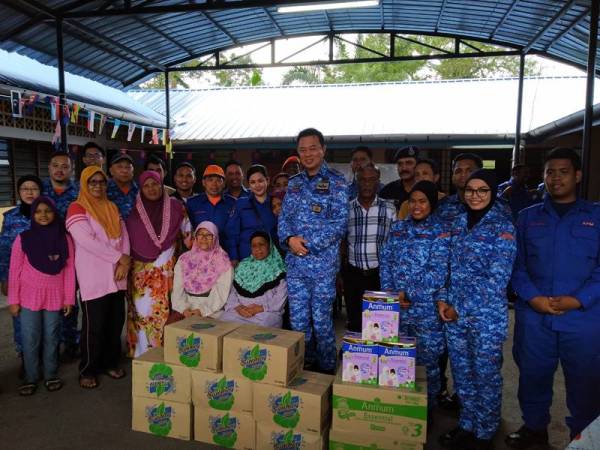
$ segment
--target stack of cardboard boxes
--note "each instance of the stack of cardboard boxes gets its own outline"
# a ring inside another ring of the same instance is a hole
[[[190,318],[165,327],[164,359],[162,349],[152,349],[133,362],[133,429],[158,435],[215,444],[223,447],[247,450],[296,448],[322,450],[327,447],[331,408],[331,394],[332,376],[302,371],[304,360],[304,337],[302,333],[250,325],[242,325],[201,318]]]
[[[363,303],[363,315],[362,334],[350,333],[344,337],[342,363],[333,386],[333,417],[329,443],[330,449],[339,450],[372,447],[381,450],[421,450],[426,441],[427,427],[427,389],[425,372],[422,367],[416,368],[416,343],[414,339],[398,335],[400,306],[396,296],[385,293],[366,291]]]

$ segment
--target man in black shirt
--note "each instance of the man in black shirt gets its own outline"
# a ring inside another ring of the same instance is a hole
[[[383,187],[379,194],[381,198],[394,201],[397,209],[404,201],[408,199],[409,193],[415,182],[414,172],[418,157],[418,151],[416,147],[410,146],[398,150],[394,156],[394,161],[397,165],[397,169],[400,179],[389,183]]]

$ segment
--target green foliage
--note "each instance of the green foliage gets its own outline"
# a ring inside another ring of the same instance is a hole
[[[262,77],[262,69],[234,69],[232,70],[225,70],[217,71],[215,74],[218,86],[228,87],[237,86],[257,86],[263,84]],[[240,65],[253,63],[250,55],[242,56],[238,58],[233,52],[229,58],[222,57],[222,61],[224,62],[235,60],[231,64]]]
[[[356,83],[400,81],[434,79],[481,78],[504,76],[517,76],[519,68],[519,56],[497,56],[481,58],[460,58],[440,60],[361,63],[322,67],[318,66],[306,67],[294,67],[284,75],[282,84]],[[336,41],[336,59],[359,58],[370,58],[379,56],[376,52],[385,55],[390,55],[390,43],[388,34],[366,34],[358,35],[356,43],[364,48],[352,46],[342,41]],[[395,55],[427,55],[436,54],[441,52],[427,46],[435,47],[448,51],[454,51],[454,40],[446,37],[423,36],[416,39],[426,45],[407,41],[399,38],[395,39]],[[538,63],[529,58],[525,67],[525,76],[540,75],[541,69]],[[468,42],[482,51],[497,51],[502,49],[493,45]],[[461,52],[476,52],[476,50],[463,45]]]

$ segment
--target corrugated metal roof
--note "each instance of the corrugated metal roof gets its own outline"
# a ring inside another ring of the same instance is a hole
[[[154,1],[131,0],[131,5],[154,13],[139,15],[118,15],[103,17],[74,17],[82,12],[103,9],[105,14],[114,14],[125,2],[51,0],[46,2],[5,0],[0,5],[0,14],[3,18],[0,48],[30,56],[46,64],[56,65],[56,35],[53,16],[64,16],[66,70],[121,89],[134,80],[139,81],[149,74],[218,50],[269,39],[335,32],[385,32],[438,34],[487,41],[520,49],[526,48],[584,67],[586,60],[591,0],[382,0],[377,7],[288,14],[277,13],[276,2],[229,0],[212,2],[213,8],[262,4],[268,6],[237,9],[177,12],[165,12],[167,7],[189,8],[207,6],[207,1],[160,0]]]
[[[514,135],[515,124],[518,78],[463,80],[341,85],[228,88],[216,88],[196,90],[172,90],[170,95],[171,115],[176,124],[174,131],[174,141],[179,143],[194,142],[208,143],[285,141],[293,139],[301,129],[313,126],[319,128],[330,140],[396,140],[410,136],[425,139],[439,139],[448,136],[477,136]],[[525,132],[582,109],[585,96],[585,77],[540,77],[525,79],[523,105],[522,128]],[[160,90],[128,91],[131,97],[162,113],[166,110],[164,92]],[[597,90],[596,100],[600,102],[600,94]]]
[[[114,118],[124,119],[142,125],[157,127],[164,127],[166,122],[164,114],[159,113],[147,106],[136,101],[122,91],[79,76],[66,73],[65,78],[66,95],[69,101],[86,104],[89,109],[108,114]],[[5,89],[17,88],[54,96],[59,96],[57,69],[43,64],[24,56],[0,50],[0,59],[3,63],[0,67],[0,88],[6,85]]]

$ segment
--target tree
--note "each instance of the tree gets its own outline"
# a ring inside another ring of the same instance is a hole
[[[263,84],[262,75],[262,69],[251,68],[249,69],[233,69],[214,71],[216,72],[205,71],[171,72],[169,76],[169,88],[190,88],[189,82],[192,80],[204,80],[207,84],[226,87],[237,86],[255,86]],[[162,73],[142,85],[142,88],[155,89],[165,89],[165,77]],[[238,57],[233,52],[229,58],[222,55],[222,62],[232,61],[234,65],[250,64],[253,62],[250,55]],[[196,66],[201,62],[198,60],[192,60],[184,64],[184,67],[192,67]]]
[[[320,67],[318,72],[311,71],[307,68],[294,67],[284,75],[283,84],[290,84],[296,81],[306,84],[321,83],[355,83],[433,79],[482,78],[496,76],[517,76],[519,68],[519,56],[497,56],[480,58],[458,58],[441,60],[361,63],[324,67]],[[357,36],[357,45],[352,53],[348,49],[348,45],[343,41],[336,41],[337,59],[374,57],[378,54],[361,47],[365,47],[385,55],[390,55],[390,43],[388,34],[367,34]],[[435,47],[450,51],[454,50],[454,39],[442,37],[423,36],[419,39],[424,45],[399,38],[395,39],[395,55],[430,55],[436,53]],[[530,59],[526,61],[525,75],[539,75],[541,71],[538,63]],[[466,42],[484,51],[499,51],[499,47],[487,44]]]

